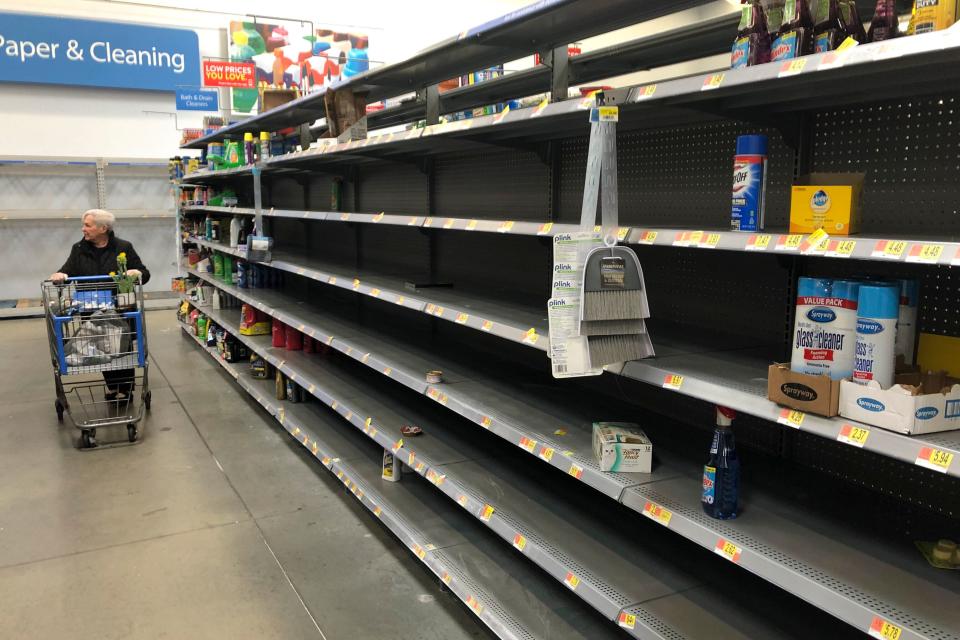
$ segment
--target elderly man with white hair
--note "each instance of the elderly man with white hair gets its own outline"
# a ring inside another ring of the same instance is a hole
[[[73,245],[69,257],[58,272],[51,274],[49,280],[59,283],[70,277],[106,275],[116,271],[118,254],[126,253],[127,268],[126,275],[133,277],[139,277],[142,283],[146,283],[150,277],[149,271],[143,263],[130,242],[116,237],[113,230],[115,217],[111,212],[100,209],[92,209],[85,212],[82,218],[82,229],[83,239]],[[108,389],[106,400],[117,400],[118,393],[127,398],[133,390],[134,370],[125,370],[105,371],[103,375]]]

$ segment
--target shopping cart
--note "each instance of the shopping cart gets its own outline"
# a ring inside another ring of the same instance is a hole
[[[142,287],[137,281],[130,292],[120,292],[118,283],[109,276],[71,277],[61,283],[45,281],[41,285],[56,391],[55,409],[61,423],[65,413],[73,425],[81,431],[78,447],[85,449],[97,447],[96,433],[98,428],[127,425],[127,440],[98,446],[113,446],[137,442],[139,434],[137,425],[150,407],[151,395],[148,379],[147,345]],[[139,403],[134,397],[139,390]]]

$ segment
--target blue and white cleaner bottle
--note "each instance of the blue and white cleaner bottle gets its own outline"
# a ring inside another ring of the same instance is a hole
[[[737,138],[733,172],[731,226],[732,231],[755,232],[764,229],[765,198],[767,167],[768,139],[766,135],[742,135]]]
[[[862,384],[877,381],[884,390],[893,385],[895,365],[895,346],[899,313],[900,284],[862,284],[859,289],[859,301],[856,331],[856,355],[852,381]]]
[[[725,407],[716,406],[716,427],[713,434],[709,460],[703,469],[702,494],[701,500],[705,514],[717,519],[734,519],[738,512],[738,500],[740,477],[740,462],[736,451],[734,435],[731,426],[736,412]]]
[[[827,375],[834,379],[850,378],[854,365],[859,282],[854,281],[822,279],[802,277],[798,279],[798,285],[791,365],[791,371],[815,375]]]
[[[896,346],[895,350],[896,356],[903,356],[905,364],[910,365],[915,364],[916,328],[918,316],[919,284],[916,279],[901,279],[900,284],[900,290],[899,313],[896,336]]]

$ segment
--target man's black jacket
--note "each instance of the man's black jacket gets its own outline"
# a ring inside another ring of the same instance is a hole
[[[98,249],[90,242],[86,240],[81,240],[73,245],[69,257],[59,271],[72,277],[81,276],[105,275],[117,271],[117,255],[122,252],[126,254],[127,262],[127,269],[135,269],[141,272],[141,283],[147,283],[151,275],[143,263],[130,242],[116,237],[110,230],[108,244],[102,249]]]

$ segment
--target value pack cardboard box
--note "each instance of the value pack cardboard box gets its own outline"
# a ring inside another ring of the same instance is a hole
[[[602,471],[651,473],[652,465],[652,443],[638,425],[632,423],[610,422],[595,422],[593,426],[593,444],[595,456]]]
[[[827,376],[801,373],[790,371],[790,363],[775,363],[768,368],[768,399],[780,405],[809,413],[830,417],[839,415],[840,381],[831,379]]]
[[[803,177],[799,184],[793,186],[791,193],[790,232],[808,234],[821,228],[830,235],[846,235],[858,233],[860,224],[860,199],[865,173],[818,173]]]
[[[861,385],[845,380],[840,383],[840,414],[845,417],[893,431],[915,435],[960,429],[960,380],[948,376],[943,372],[920,374],[915,372],[896,375],[894,386],[883,390],[877,382],[872,381],[867,385]]]

